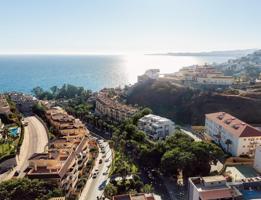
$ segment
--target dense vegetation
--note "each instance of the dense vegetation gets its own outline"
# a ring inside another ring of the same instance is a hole
[[[20,199],[27,200],[37,200],[35,199],[42,200],[46,200],[52,197],[56,197],[63,196],[63,194],[61,190],[57,189],[57,187],[53,184],[42,181],[35,179],[32,180],[24,178],[22,179],[11,179],[11,180],[0,183],[0,199],[9,200],[22,200]]]
[[[148,139],[145,133],[137,128],[137,120],[153,111],[147,108],[138,112],[131,118],[121,123],[117,123],[101,117],[94,114],[92,104],[85,102],[89,102],[88,97],[84,102],[81,94],[73,96],[66,96],[66,99],[55,97],[56,102],[66,109],[71,114],[82,119],[97,130],[104,132],[112,132],[112,137],[109,143],[114,150],[114,157],[110,173],[111,177],[111,182],[105,187],[105,195],[108,197],[117,194],[144,192],[151,192],[153,189],[152,185],[144,183],[140,173],[143,171],[155,171],[160,174],[176,178],[181,172],[185,180],[187,176],[208,175],[210,171],[210,164],[215,162],[224,155],[222,150],[212,143],[200,142],[195,142],[189,137],[178,130],[170,136],[164,141],[155,142]],[[198,91],[189,89],[186,94],[182,96],[182,89],[175,87],[171,84],[167,85],[163,85],[155,91],[156,95],[150,97],[155,104],[161,109],[169,113],[174,111],[159,102],[163,101],[168,105],[173,103],[165,95],[166,90],[170,90],[172,95],[179,93],[181,95],[176,95],[177,103],[182,104],[186,101],[189,105],[191,99],[198,95]],[[184,107],[176,105],[175,113],[180,113],[180,119],[185,119],[187,116]],[[116,181],[114,177],[121,177],[121,179]],[[41,113],[41,108],[36,109]],[[138,98],[144,98],[141,94]],[[56,94],[52,92],[53,97]],[[144,94],[146,95],[146,90]]]
[[[34,87],[32,91],[35,96],[39,99],[53,100],[54,99],[58,100],[59,99],[71,99],[79,97],[88,99],[89,95],[90,97],[91,92],[90,90],[86,90],[82,87],[78,87],[70,84],[65,84],[60,88],[56,86],[51,87],[50,90],[44,90],[43,88],[39,87]]]
[[[206,113],[217,112],[222,111],[227,112],[249,123],[260,123],[261,115],[261,95],[260,93],[254,97],[248,98],[231,91],[227,91],[226,94],[218,93],[207,91],[201,91],[194,89],[184,87],[180,87],[166,80],[159,80],[137,85],[134,86],[127,97],[127,101],[132,104],[137,104],[145,107],[149,107],[153,110],[155,114],[171,118],[176,122],[183,124],[202,125],[204,124],[205,116]]]
[[[146,139],[145,135],[141,131],[137,130],[136,126],[132,124],[125,125],[122,131],[118,131],[114,133],[113,138],[116,147],[122,152],[129,156],[129,158],[136,162],[141,166],[146,168],[159,170],[166,175],[177,176],[181,170],[185,177],[191,176],[202,175],[208,175],[210,171],[210,164],[215,162],[219,159],[223,157],[223,153],[221,149],[214,144],[205,142],[197,142],[193,141],[190,137],[178,130],[170,136],[164,141],[152,142]],[[123,174],[130,171],[126,165],[125,169],[124,166],[123,161],[118,168],[122,170],[125,170]],[[193,169],[190,167],[193,166]]]
[[[10,113],[6,114],[0,114],[0,118],[5,125],[4,129],[1,134],[0,143],[0,162],[13,157],[20,151],[20,147],[22,143],[24,134],[24,130],[23,126],[21,122],[22,116],[17,109],[15,103],[11,101],[9,97],[7,95],[6,97],[7,101],[10,107]],[[20,135],[15,136],[9,134],[9,130],[7,130],[11,127],[20,127],[21,131]],[[1,167],[0,165],[0,170],[2,170]]]
[[[221,159],[224,155],[221,149],[214,144],[205,142],[195,142],[188,136],[183,133],[178,129],[164,141],[160,141],[154,142],[149,140],[144,133],[137,128],[137,120],[144,115],[152,111],[148,109],[144,109],[128,120],[123,123],[119,126],[114,128],[111,145],[114,147],[115,153],[115,158],[114,160],[111,174],[115,176],[120,176],[124,178],[120,181],[112,181],[106,188],[105,193],[108,196],[112,194],[120,194],[128,192],[134,193],[136,192],[149,191],[153,190],[152,186],[147,184],[144,185],[138,175],[140,174],[141,170],[150,171],[156,171],[160,174],[176,178],[181,172],[185,181],[188,176],[208,175],[210,171],[210,164],[216,163],[217,159]],[[135,174],[135,178],[125,180],[126,176]]]
[[[93,102],[88,101],[88,99],[92,96],[92,92],[90,90],[86,90],[82,87],[78,87],[73,85],[67,84],[65,84],[60,88],[56,86],[51,87],[50,90],[45,90],[40,87],[37,87],[32,90],[33,94],[39,99],[44,100],[56,100],[56,104],[60,105],[61,106],[69,113],[73,115],[78,118],[85,119],[87,119],[89,115],[90,110],[94,109],[93,108]],[[39,106],[41,105],[37,105],[34,107],[34,111],[39,113],[36,114],[42,114],[40,113],[44,110]]]

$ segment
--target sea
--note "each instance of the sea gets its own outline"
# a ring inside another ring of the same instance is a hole
[[[39,86],[45,89],[48,89],[53,86],[61,86],[66,83],[84,87],[93,91],[97,91],[105,87],[122,87],[137,82],[137,76],[143,74],[147,69],[158,68],[162,74],[167,73],[172,73],[177,71],[184,66],[188,66],[196,64],[215,63],[221,63],[233,58],[235,57],[205,56],[177,56],[155,55],[0,55],[0,92],[15,91],[27,93],[31,93],[32,88]]]

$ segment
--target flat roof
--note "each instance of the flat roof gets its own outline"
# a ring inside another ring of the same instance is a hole
[[[214,182],[222,181],[226,181],[225,177],[221,175],[219,176],[210,176],[202,177],[202,180],[207,183]]]

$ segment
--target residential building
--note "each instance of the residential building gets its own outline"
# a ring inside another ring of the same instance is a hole
[[[5,97],[5,96],[0,94],[0,114],[7,114],[11,112],[10,109],[10,107]]]
[[[142,130],[152,138],[155,139],[163,139],[171,133],[174,132],[175,127],[175,123],[169,119],[155,115],[151,114],[149,114],[145,116],[138,120],[138,128]]]
[[[66,196],[68,196],[76,191],[76,185],[78,181],[83,169],[86,165],[90,155],[89,152],[89,148],[92,144],[92,142],[89,138],[89,132],[80,120],[76,119],[72,116],[68,115],[64,110],[58,107],[54,107],[46,111],[46,117],[49,122],[57,131],[57,138],[51,141],[46,149],[44,153],[37,153],[32,155],[29,159],[29,166],[27,174],[27,178],[32,178],[42,179],[54,182],[58,184],[62,188],[66,191]]]
[[[233,200],[231,199],[236,200],[243,199],[242,194],[234,187],[229,186],[224,176],[208,176],[206,177],[193,177],[189,178],[188,185],[188,199],[191,200]]]
[[[115,99],[114,97],[110,97],[110,96],[107,91],[100,91],[98,95],[97,94],[96,104],[95,113],[109,118],[110,119],[120,122],[124,121],[125,120],[130,117],[138,111],[138,109],[120,102]]]
[[[129,194],[119,195],[113,196],[112,200],[156,200],[153,194],[150,194],[141,193],[137,194]]]
[[[176,73],[176,76],[186,84],[193,86],[198,85],[203,85],[220,86],[222,87],[227,86],[225,87],[232,85],[234,82],[234,78],[231,76],[226,76],[215,68],[211,66],[207,65],[200,66],[196,65],[195,66],[187,67],[182,68],[179,72]]]
[[[84,136],[87,132],[85,127],[83,123],[78,119],[76,119],[72,116],[59,107],[54,107],[46,111],[46,117],[51,126],[54,128],[56,133],[64,137],[73,137],[76,135]]]
[[[254,161],[254,166],[255,170],[257,170],[260,174],[261,172],[261,148],[259,145],[256,149]]]
[[[32,109],[34,105],[38,102],[38,99],[30,95],[27,95],[23,93],[19,93],[13,92],[8,94],[10,98],[13,102],[15,102],[17,109],[21,112],[25,114],[30,114],[32,113]]]
[[[158,69],[149,69],[147,70],[146,70],[144,74],[139,76],[138,77],[138,82],[143,82],[149,80],[155,80],[159,78],[160,74],[160,70]]]
[[[257,146],[261,145],[261,131],[246,123],[227,113],[223,112],[218,112],[216,113],[205,114],[205,125],[206,133],[211,137],[213,141],[220,145],[226,151],[234,156],[247,155],[253,157]]]
[[[0,117],[0,131],[4,128],[4,124],[1,119]]]
[[[234,83],[234,78],[230,76],[225,76],[221,75],[223,76],[219,76],[203,77],[198,77],[197,79],[197,83],[200,84],[214,85],[218,85],[222,86],[231,85]]]
[[[0,138],[2,138],[2,134],[4,130],[5,125],[4,124],[1,119],[0,117]]]

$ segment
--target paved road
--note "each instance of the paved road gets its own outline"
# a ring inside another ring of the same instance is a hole
[[[21,144],[20,154],[16,156],[17,164],[17,165],[9,174],[5,179],[7,180],[11,178],[17,170],[19,173],[18,177],[24,177],[25,175],[24,171],[28,166],[28,161],[29,157],[35,153],[39,153],[44,152],[45,147],[48,143],[48,140],[47,133],[43,124],[36,117],[32,116],[29,117],[26,117],[25,120],[28,124],[24,129],[24,137],[22,145]]]
[[[183,132],[196,141],[202,141],[202,139],[198,137],[194,134],[191,132],[184,129],[181,129],[182,133]]]
[[[1,181],[7,180],[11,179],[14,175],[16,171],[20,172],[18,176],[19,177],[21,178],[25,176],[24,170],[28,167],[28,160],[32,154],[44,152],[45,147],[48,143],[48,140],[47,133],[43,124],[34,116],[30,116],[25,118],[25,122],[28,122],[28,124],[24,129],[24,137],[23,142],[21,146],[20,153],[16,157],[17,166],[12,170],[5,174]]]
[[[95,178],[89,178],[83,190],[79,199],[80,200],[96,200],[98,195],[99,197],[103,194],[105,186],[109,181],[108,174],[107,175],[103,175],[104,172],[109,172],[109,168],[106,166],[111,165],[112,161],[112,152],[109,146],[108,142],[103,141],[101,145],[105,147],[105,154],[102,154],[101,151],[100,147],[99,149],[99,154],[95,162],[95,164],[92,173],[92,175],[97,168],[99,171],[99,173],[97,177]],[[100,164],[99,165],[99,160],[102,159],[102,163]],[[104,155],[106,155],[105,159],[101,157]],[[109,159],[108,163],[104,161],[107,159]]]

